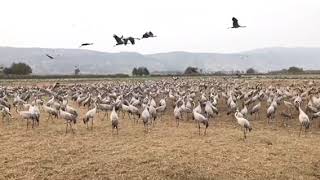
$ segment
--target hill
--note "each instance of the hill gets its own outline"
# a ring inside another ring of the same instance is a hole
[[[28,64],[32,67],[34,74],[71,74],[74,70],[74,66],[80,66],[81,73],[98,74],[131,73],[133,67],[140,66],[145,66],[151,71],[182,71],[189,66],[195,66],[208,71],[216,71],[245,70],[252,67],[262,72],[277,70],[291,66],[298,66],[309,70],[320,69],[320,48],[285,48],[279,47],[258,49],[244,52],[227,54],[213,53],[171,52],[145,55],[133,52],[128,52],[112,53],[78,49],[55,49],[33,48],[22,48],[0,47],[0,64],[8,66],[13,62],[24,62]],[[55,57],[55,60],[50,60],[45,54],[47,53]]]

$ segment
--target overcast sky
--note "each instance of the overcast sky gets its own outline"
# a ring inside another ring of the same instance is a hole
[[[0,11],[0,46],[62,48],[77,48],[81,42],[93,42],[95,45],[86,49],[111,52],[128,51],[134,51],[142,53],[152,53],[172,51],[209,52],[236,52],[258,48],[275,46],[296,47],[320,47],[320,4],[320,0],[1,0]],[[114,33],[119,35],[140,37],[145,32],[150,30],[159,37],[137,42],[136,46],[114,47],[115,42],[112,36]],[[232,25],[231,19],[234,16],[238,18],[240,25],[246,25],[248,28],[234,29],[226,29]]]

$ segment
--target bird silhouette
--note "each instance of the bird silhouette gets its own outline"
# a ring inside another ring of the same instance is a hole
[[[122,45],[124,44],[123,36],[119,37],[118,36],[114,34],[113,36],[117,43],[115,43],[117,44],[113,46]]]
[[[124,45],[127,45],[128,44],[128,40],[132,45],[135,45],[135,40],[141,40],[138,38],[128,37],[123,39],[124,43]]]
[[[238,28],[242,27],[243,28],[247,26],[240,26],[237,19],[234,17],[232,19],[233,22],[233,26],[228,28]]]
[[[54,59],[54,57],[49,55],[50,54],[46,54],[47,57],[51,59]]]
[[[84,46],[94,45],[92,44],[94,43],[83,43],[78,47],[80,48]]]
[[[147,32],[143,34],[142,38],[147,38],[154,37],[158,37],[156,36],[150,31],[151,32]]]

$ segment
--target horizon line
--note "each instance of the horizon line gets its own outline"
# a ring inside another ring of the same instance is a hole
[[[103,53],[117,54],[118,53],[135,53],[143,55],[166,54],[164,53],[180,53],[180,52],[184,53],[188,53],[201,54],[201,53],[206,54],[204,53],[211,54],[238,54],[247,53],[253,51],[267,49],[283,48],[284,49],[295,49],[299,48],[312,49],[320,49],[320,45],[319,47],[311,46],[275,46],[259,47],[251,49],[241,51],[231,52],[216,52],[200,51],[194,52],[196,51],[191,51],[177,50],[152,53],[142,53],[135,51],[120,51],[116,52],[104,51],[88,49],[82,48],[84,49],[76,48],[58,48],[38,47],[28,47],[8,46],[0,46],[0,48],[7,48],[26,49],[42,49],[61,50],[72,50],[89,51]]]

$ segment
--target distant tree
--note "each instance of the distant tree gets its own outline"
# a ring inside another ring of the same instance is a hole
[[[190,75],[199,74],[198,69],[199,68],[193,67],[187,67],[184,73],[186,75]]]
[[[74,71],[75,76],[76,75],[79,75],[80,73],[80,69],[77,67]]]
[[[5,67],[0,65],[0,74],[3,74],[4,68]]]
[[[3,70],[7,71],[3,73],[8,74],[24,75],[27,75],[32,73],[32,70],[30,66],[24,63],[13,63],[10,68],[6,68]]]
[[[12,74],[11,68],[4,68],[3,71],[4,74],[7,75]]]
[[[1,71],[5,74],[7,75],[11,74],[22,75],[27,75],[32,73],[32,70],[30,66],[24,63],[14,63],[9,67],[3,68],[3,66]]]
[[[226,73],[222,71],[217,71],[212,74],[219,75],[226,75]]]
[[[143,75],[150,75],[149,71],[145,66],[143,69]]]
[[[246,74],[254,74],[258,72],[254,69],[252,68],[248,68],[250,69],[247,69]]]
[[[140,67],[136,68],[137,67],[133,68],[132,73],[133,76],[145,76],[150,74],[149,70],[145,67]]]
[[[238,75],[236,74],[241,74],[241,71],[239,70],[234,71],[235,74]]]
[[[132,75],[135,76],[139,75],[138,74],[137,68],[135,66],[132,71]]]
[[[302,68],[294,67],[289,67],[288,72],[289,73],[295,74],[299,73],[303,73],[304,72]]]

